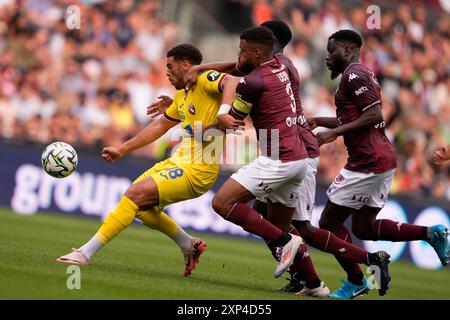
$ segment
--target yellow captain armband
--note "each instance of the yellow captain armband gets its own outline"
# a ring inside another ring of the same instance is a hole
[[[234,109],[235,109],[240,112],[245,114],[249,114],[250,113],[252,108],[252,104],[243,100],[239,97],[236,97],[233,102],[232,104]]]

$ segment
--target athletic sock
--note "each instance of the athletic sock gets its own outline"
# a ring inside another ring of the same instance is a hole
[[[103,248],[105,244],[104,244],[98,240],[96,236],[94,236],[85,244],[81,247],[79,249],[84,255],[90,259],[91,259],[91,257],[101,249]]]
[[[351,260],[340,258],[342,257],[334,255],[339,263],[346,272],[348,277],[348,280],[354,284],[361,285],[363,280],[364,276],[362,272],[358,263],[350,261]],[[351,235],[347,229],[343,226],[339,231],[334,233],[337,237],[347,242],[352,243]]]
[[[301,280],[306,282],[306,286],[310,289],[316,288],[320,286],[321,281],[315,270],[307,245],[303,241],[303,243],[298,250],[293,262],[289,269],[291,275],[296,273],[301,276]],[[299,231],[295,228],[293,226],[289,232],[295,235],[299,235]]]
[[[112,240],[116,235],[122,231],[132,223],[138,211],[138,206],[131,200],[125,196],[122,196],[121,200],[114,211],[110,213],[104,221],[102,225],[99,229],[95,236],[101,243],[105,244]]]
[[[372,240],[385,240],[397,242],[398,241],[405,241],[424,240],[428,240],[428,228],[423,226],[416,225],[398,222],[386,219],[381,219],[375,221],[372,232]]]
[[[245,230],[253,234],[257,235],[261,237],[267,241],[277,241],[277,246],[281,246],[290,240],[290,236],[286,235],[282,236],[283,232],[261,216],[261,215],[251,208],[245,204],[241,203],[236,203],[225,218],[227,220],[236,224],[240,226]]]
[[[329,231],[322,229],[316,229],[314,235],[305,240],[309,245],[314,247],[322,251],[330,253],[340,258],[350,260],[354,262],[361,263],[365,263],[367,260],[367,256],[368,252],[356,246],[350,245],[352,244],[341,239]]]
[[[191,245],[191,241],[192,237],[188,234],[171,218],[163,211],[160,210],[159,207],[155,207],[144,211],[139,211],[136,216],[137,218],[141,220],[144,225],[148,227],[159,231],[165,234],[170,237],[173,241],[177,243],[181,250],[185,250],[189,249]]]

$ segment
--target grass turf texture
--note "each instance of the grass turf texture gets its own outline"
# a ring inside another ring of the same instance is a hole
[[[169,300],[184,299],[226,299],[230,300],[253,299],[306,299],[297,296],[272,291],[288,283],[283,278],[273,279],[275,263],[263,242],[258,240],[227,237],[210,234],[198,235],[209,244],[197,268],[190,277],[183,277],[181,273],[184,266],[182,255],[175,243],[163,234],[139,225],[132,225],[95,256],[91,265],[81,267],[81,290],[68,290],[66,286],[68,266],[54,262],[57,257],[84,243],[95,233],[99,226],[99,220],[73,216],[40,213],[32,216],[20,216],[7,209],[0,209],[0,299],[165,299]],[[392,281],[387,295],[383,298],[374,290],[359,299],[450,299],[450,270],[429,271],[417,268],[411,264],[398,262],[391,266]],[[338,276],[345,276],[332,255],[313,250],[312,256],[317,272],[333,292],[341,285]]]

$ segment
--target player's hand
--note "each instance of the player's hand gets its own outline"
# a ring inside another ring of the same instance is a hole
[[[336,140],[339,135],[333,130],[326,130],[328,131],[319,132],[316,136],[318,142],[320,146],[324,144],[330,143]]]
[[[437,149],[433,154],[432,159],[435,163],[439,165],[444,163],[445,161],[450,160],[450,146],[448,146],[446,147]]]
[[[106,161],[110,163],[113,163],[117,160],[123,156],[123,155],[117,147],[104,147],[102,151],[102,158]]]
[[[234,132],[237,134],[241,134],[244,129],[245,124],[243,120],[239,120],[235,118],[228,114],[217,115],[217,119],[221,129],[225,130],[229,129],[234,130],[239,130]]]
[[[310,130],[312,130],[318,127],[317,123],[315,119],[316,118],[308,118],[306,119]]]
[[[165,114],[163,113],[169,108],[173,101],[173,99],[168,96],[162,95],[157,98],[161,100],[159,100],[153,103],[149,106],[147,108],[147,115],[148,115],[152,118],[153,118],[161,114]]]
[[[189,90],[193,90],[197,82],[198,76],[198,70],[193,66],[185,74],[183,79],[186,85],[186,89]]]

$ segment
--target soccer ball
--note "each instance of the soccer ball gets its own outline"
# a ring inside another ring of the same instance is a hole
[[[58,178],[63,178],[69,176],[76,168],[78,164],[78,157],[76,152],[74,148],[70,145],[66,143],[62,142],[54,142],[46,147],[42,154],[41,158],[41,162],[42,166],[47,173],[53,177]]]

